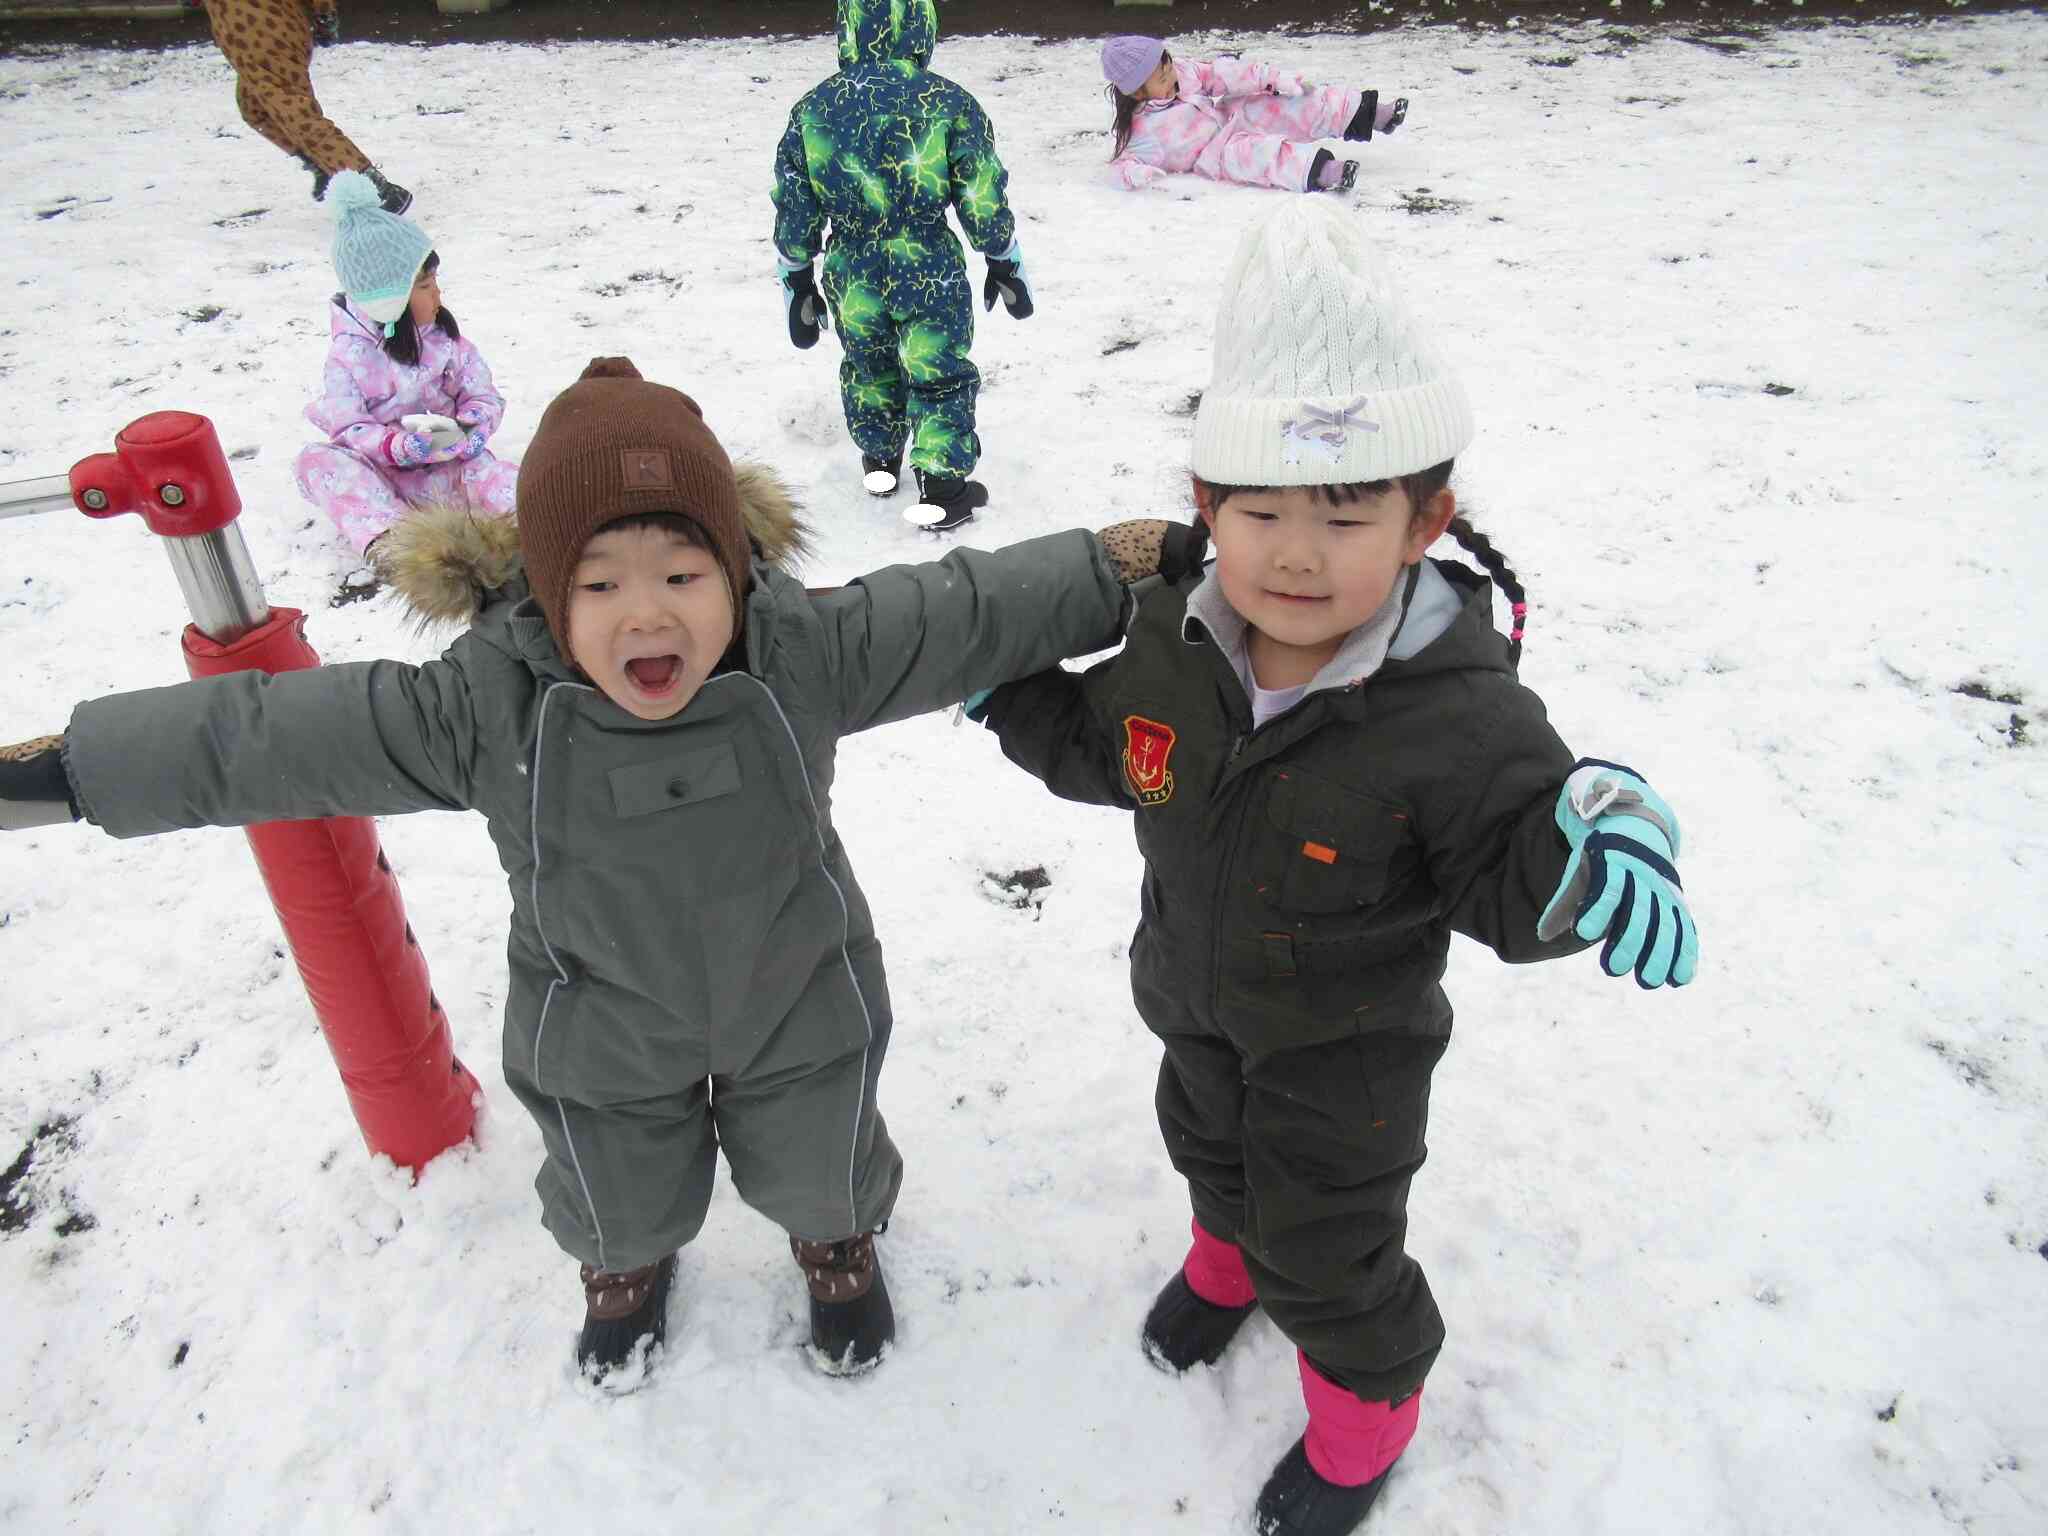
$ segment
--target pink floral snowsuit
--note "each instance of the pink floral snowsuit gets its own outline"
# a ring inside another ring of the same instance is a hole
[[[414,467],[398,467],[389,450],[405,414],[443,414],[490,437],[502,419],[505,402],[495,389],[487,363],[469,340],[451,338],[437,326],[419,332],[419,364],[408,367],[384,353],[382,328],[337,297],[331,312],[331,341],[323,376],[323,393],[303,414],[329,435],[329,442],[305,447],[296,458],[294,473],[301,494],[327,514],[358,554],[411,507],[433,504],[465,505],[478,514],[507,515],[514,509],[517,467],[480,448],[472,456]]]
[[[1363,93],[1338,86],[1309,87],[1296,75],[1244,59],[1219,58],[1212,60],[1174,60],[1180,87],[1174,99],[1140,104],[1134,116],[1130,142],[1108,168],[1116,185],[1131,189],[1146,187],[1169,173],[1192,173],[1235,184],[1305,191],[1317,139],[1339,137],[1359,107]]]

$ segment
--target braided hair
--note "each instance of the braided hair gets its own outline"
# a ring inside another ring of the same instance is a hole
[[[1508,637],[1511,666],[1519,663],[1527,613],[1526,591],[1500,550],[1462,514],[1453,517],[1446,530],[1509,598],[1512,626]],[[1405,493],[1413,516],[1448,485],[1454,461],[1447,460],[1424,470],[1385,481],[1302,487],[1328,506],[1351,505],[1383,494],[1395,484]],[[1195,478],[1198,499],[1215,512],[1230,496],[1259,488],[1206,482]]]
[[[1465,516],[1453,516],[1447,530],[1484,570],[1490,578],[1508,596],[1512,621],[1509,642],[1511,664],[1519,664],[1527,612],[1526,593],[1515,573],[1487,536],[1474,527]]]

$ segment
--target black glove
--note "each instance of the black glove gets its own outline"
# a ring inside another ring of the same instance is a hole
[[[312,18],[312,38],[315,46],[323,46],[340,42],[338,10],[314,11]]]
[[[829,328],[828,309],[815,284],[810,265],[806,266],[784,273],[782,280],[787,302],[789,332],[792,343],[799,349],[808,349],[817,343],[821,331]]]
[[[76,820],[80,817],[62,761],[63,736],[48,736],[0,748],[0,831],[21,830]]]
[[[1200,572],[1207,556],[1209,537],[1207,525],[1198,520],[1189,523],[1172,522],[1163,541],[1160,559],[1160,575],[1169,584],[1177,584],[1188,575]]]
[[[1014,260],[989,258],[983,290],[985,311],[992,311],[999,295],[1012,318],[1021,320],[1032,316],[1035,307],[1025,280],[1021,258]]]

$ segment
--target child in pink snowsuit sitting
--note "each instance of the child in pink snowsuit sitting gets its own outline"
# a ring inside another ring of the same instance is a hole
[[[1339,159],[1314,141],[1331,138],[1362,142],[1397,128],[1406,116],[1406,97],[1382,106],[1377,91],[1312,85],[1298,75],[1234,57],[1175,62],[1161,39],[1128,35],[1109,38],[1100,54],[1114,109],[1111,177],[1128,190],[1148,186],[1170,173],[1194,173],[1219,181],[1297,191],[1349,190],[1359,162]]]
[[[294,475],[302,495],[328,515],[353,549],[361,554],[412,506],[463,506],[477,514],[508,515],[514,508],[517,465],[494,458],[485,445],[505,411],[486,362],[441,303],[434,243],[414,222],[382,211],[375,185],[359,173],[344,172],[334,177],[328,196],[338,212],[333,262],[343,290],[332,298],[331,339],[320,396],[304,413],[329,439],[299,452]]]

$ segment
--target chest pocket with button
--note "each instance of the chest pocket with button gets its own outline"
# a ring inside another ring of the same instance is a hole
[[[613,769],[608,774],[616,814],[624,820],[714,800],[738,792],[742,778],[734,749],[728,741],[716,745],[682,753],[658,761]]]
[[[1264,822],[1256,828],[1252,865],[1255,885],[1268,903],[1284,912],[1321,915],[1351,911],[1377,903],[1387,894],[1396,854],[1411,840],[1407,815],[1401,808],[1358,793],[1289,766],[1271,773]]]

